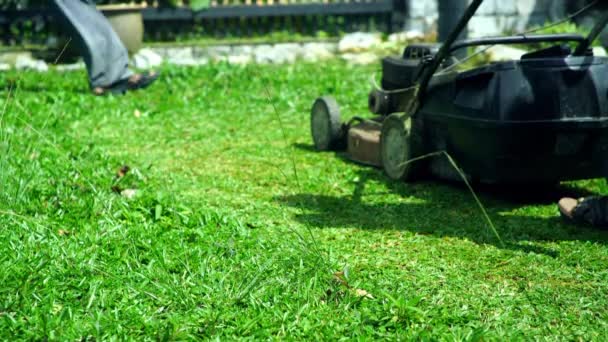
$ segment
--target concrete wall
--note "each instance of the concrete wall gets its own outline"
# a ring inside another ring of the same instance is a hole
[[[520,32],[530,27],[541,25],[549,21],[563,18],[566,14],[566,4],[569,0],[486,0],[469,24],[469,37],[475,37],[497,35],[507,32]],[[409,0],[406,29],[424,32],[429,32],[436,30],[438,17],[437,0]]]

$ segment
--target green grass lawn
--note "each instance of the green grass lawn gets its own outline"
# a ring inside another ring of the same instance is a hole
[[[494,237],[470,193],[462,186],[431,181],[409,184],[389,181],[381,171],[349,163],[333,153],[313,152],[309,135],[309,107],[318,94],[335,94],[346,116],[365,113],[369,76],[377,67],[351,67],[337,61],[326,64],[236,67],[222,64],[197,68],[165,68],[161,80],[147,91],[120,97],[97,98],[89,95],[83,72],[42,74],[14,72],[0,74],[0,327],[0,339],[98,340],[119,339],[231,339],[239,337],[258,339],[391,339],[494,340],[511,339],[608,340],[608,233],[565,224],[560,220],[554,203],[561,193],[608,193],[604,180],[571,183],[552,191],[503,192],[490,188],[477,191],[505,245]],[[123,164],[131,169],[123,178],[116,174]],[[118,194],[125,190],[137,190],[132,198]]]

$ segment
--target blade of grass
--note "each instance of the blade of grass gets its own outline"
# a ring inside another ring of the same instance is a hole
[[[287,134],[281,117],[275,104],[272,100],[272,96],[269,88],[267,83],[262,82],[266,95],[266,99],[272,107],[276,119],[279,125],[284,143],[287,144],[288,142]],[[297,191],[302,193],[302,189],[296,166],[295,159],[290,155],[290,162],[295,180]],[[313,243],[314,249],[318,252],[320,252],[315,236],[307,225],[307,230]],[[307,240],[297,232],[293,230],[303,242]],[[303,208],[300,204],[300,211],[304,212]]]
[[[53,65],[57,65],[58,62],[65,52],[72,39],[71,37],[70,37],[63,47],[62,49],[54,61]]]
[[[466,174],[462,170],[457,164],[455,160],[445,151],[438,151],[414,158],[411,159],[399,165],[403,166],[419,161],[430,158],[440,156],[445,156],[448,160],[451,165],[459,175],[471,194],[480,210],[490,229],[493,233],[502,247],[506,247],[493,222],[489,216],[485,207],[480,200],[470,183],[467,179]]]

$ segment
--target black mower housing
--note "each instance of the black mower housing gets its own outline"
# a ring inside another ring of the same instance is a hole
[[[415,117],[423,122],[426,151],[445,150],[456,159],[465,172],[473,178],[486,182],[550,182],[601,177],[606,176],[604,160],[608,159],[608,75],[608,59],[590,56],[579,57],[565,56],[543,58],[524,58],[519,61],[501,62],[462,73],[435,78],[430,83],[426,98]]]

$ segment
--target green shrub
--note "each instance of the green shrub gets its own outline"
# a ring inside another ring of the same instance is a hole
[[[542,27],[537,28],[535,29],[539,30],[534,33],[541,34],[554,34],[573,33],[577,33],[583,36],[587,36],[590,32],[590,29],[586,28],[587,27],[580,26],[575,23],[571,22],[564,22],[559,24],[555,25],[548,23]]]
[[[49,2],[48,0],[0,0],[0,9],[6,10],[13,9],[22,9],[46,7],[48,6]],[[209,0],[159,0],[157,2],[160,7],[174,7],[182,5],[186,5],[196,10],[199,10],[209,6]],[[146,3],[152,4],[153,0],[99,0],[95,1],[98,5],[112,4],[131,3],[141,4]]]

